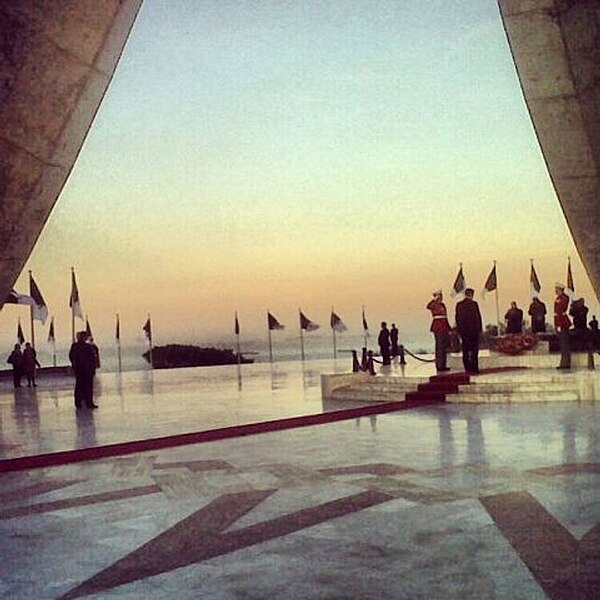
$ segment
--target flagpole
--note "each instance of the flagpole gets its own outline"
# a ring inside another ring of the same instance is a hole
[[[337,356],[336,339],[336,332],[332,321],[332,326],[333,346],[333,357],[335,360]],[[332,305],[331,310],[331,319],[329,320],[333,321],[334,308]]]
[[[498,285],[498,281],[496,267],[496,262],[494,259],[493,263],[494,267],[494,272],[496,276],[495,300],[496,302],[497,319],[498,327],[498,337],[500,334],[500,325],[501,325],[500,321],[499,302]]]
[[[237,311],[235,311],[236,337],[236,343],[237,359],[238,367],[240,367],[241,363],[240,343],[239,326],[238,316]]]
[[[153,369],[153,348],[152,335],[151,330],[152,332],[151,320],[151,316],[149,312],[148,315],[148,321],[150,325],[150,329],[149,342],[150,346],[149,350],[149,354],[151,369]]]
[[[301,318],[300,321],[300,332],[301,352],[301,360],[304,361],[305,359],[304,345],[303,332]],[[299,310],[299,314],[301,314],[300,308]]]
[[[120,373],[122,370],[122,360],[121,351],[120,330],[120,320],[118,312],[116,316],[117,321],[118,333],[117,343],[118,359],[118,369]]]
[[[30,305],[30,324],[31,340],[31,344],[35,349],[35,340],[34,317],[34,309],[33,305]],[[32,272],[30,269],[29,271],[30,290],[29,291],[31,296],[31,288]]]
[[[368,330],[364,328],[365,318],[365,307],[366,306],[362,305],[362,313],[363,325],[364,343],[364,347],[368,349],[368,344],[367,339],[368,341],[368,336],[367,334]]]
[[[271,328],[269,322],[269,316],[270,311],[268,310],[267,320],[268,330],[269,351],[270,362],[272,363],[273,361],[272,346],[272,339]]]

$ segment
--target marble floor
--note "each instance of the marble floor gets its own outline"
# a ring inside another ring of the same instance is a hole
[[[0,597],[15,599],[121,598],[306,599],[600,598],[600,407],[594,402],[556,402],[510,405],[449,404],[75,464],[0,474]],[[119,396],[116,376],[102,376],[99,410],[85,414],[95,423],[94,443],[217,424],[326,410],[320,399],[318,364],[310,376],[300,367],[280,368],[279,379],[264,371],[243,378],[241,391],[225,374],[211,376],[201,384],[194,374],[131,373]],[[0,392],[3,456],[76,447],[91,441],[76,428],[68,383],[46,390],[41,384],[34,394],[17,399],[8,388]],[[16,405],[23,400],[29,405],[19,418]]]

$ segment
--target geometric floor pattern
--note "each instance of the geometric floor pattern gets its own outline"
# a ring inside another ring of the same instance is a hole
[[[600,411],[594,403],[510,406],[439,406],[95,461],[0,475],[0,596],[4,598],[215,598],[295,598],[301,599],[347,598],[600,598]]]

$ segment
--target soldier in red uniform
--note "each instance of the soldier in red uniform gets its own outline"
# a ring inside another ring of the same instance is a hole
[[[569,297],[564,293],[565,287],[562,283],[555,283],[555,292],[556,296],[554,304],[554,326],[558,332],[561,355],[560,365],[556,368],[561,369],[571,369],[571,362],[569,338],[569,329],[571,326],[571,322],[567,314],[569,303]]]
[[[443,300],[442,291],[438,290],[433,293],[433,299],[427,304],[426,308],[432,312],[432,321],[430,331],[434,334],[435,344],[435,359],[437,371],[446,371],[450,370],[447,366],[446,361],[447,351],[449,344],[449,337],[450,325],[447,318],[447,310]]]

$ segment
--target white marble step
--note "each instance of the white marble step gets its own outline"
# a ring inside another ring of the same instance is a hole
[[[512,382],[504,381],[506,382],[480,382],[459,386],[459,394],[480,394],[503,393],[543,393],[546,391],[556,391],[576,389],[578,386],[576,381],[564,382],[557,382],[553,383],[532,381]]]
[[[454,394],[450,394],[446,396],[446,402],[453,403],[521,403],[544,402],[553,402],[576,401],[581,399],[578,390],[574,389],[547,389],[536,391],[520,391],[494,392],[471,394],[464,393]]]
[[[332,398],[336,400],[346,400],[368,402],[391,402],[404,400],[406,393],[412,390],[397,390],[386,392],[364,388],[359,388],[356,386],[347,386],[333,390]]]

